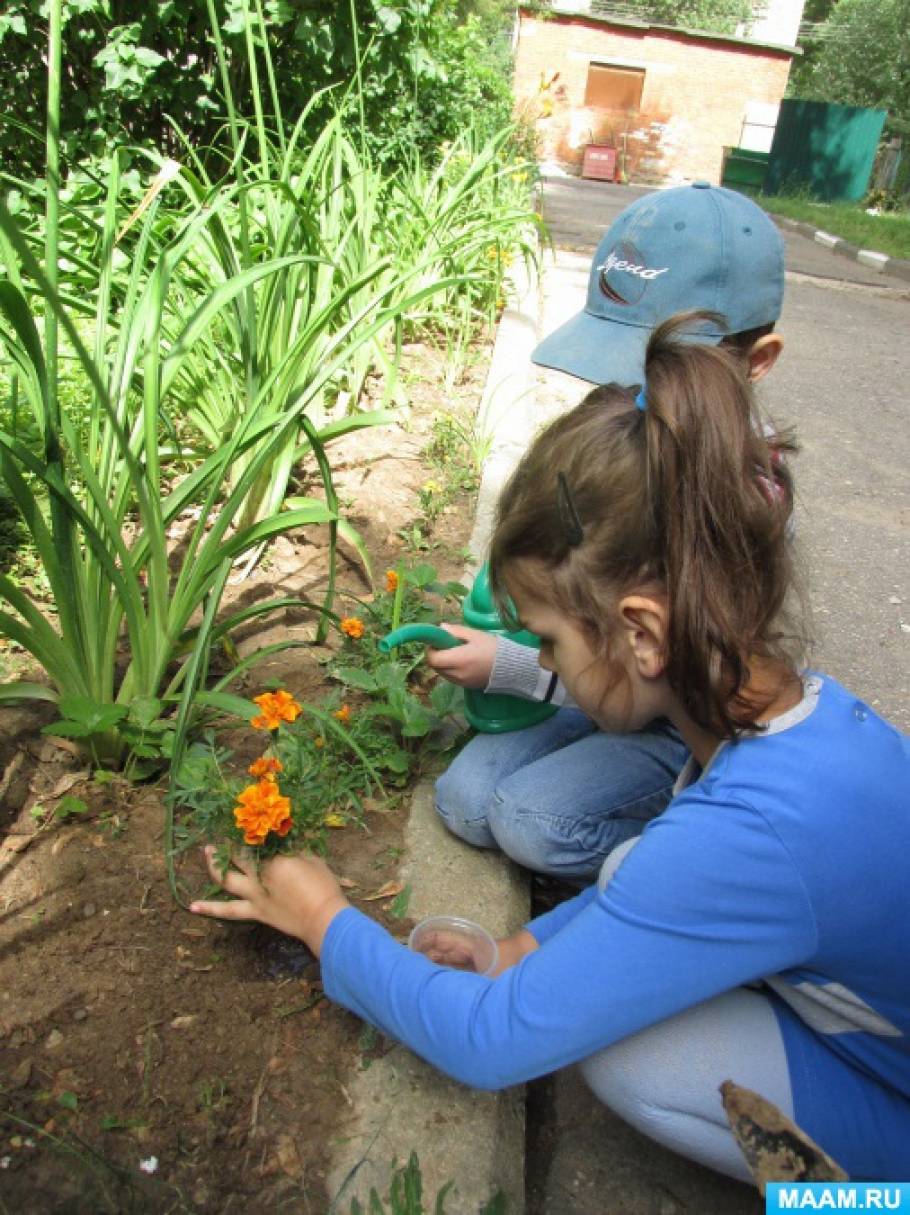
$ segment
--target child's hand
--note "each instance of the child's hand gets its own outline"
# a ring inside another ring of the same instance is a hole
[[[498,963],[491,977],[498,977],[502,972],[518,963],[523,957],[539,948],[536,938],[527,929],[522,929],[506,938],[501,938],[497,941],[498,951]]]
[[[483,631],[459,625],[445,624],[444,628],[456,637],[465,639],[466,644],[447,649],[426,648],[426,663],[453,684],[463,687],[477,689],[484,689],[489,681],[495,657],[496,647],[495,636]]]
[[[208,847],[204,850],[210,876],[226,892],[236,897],[230,901],[195,901],[189,906],[192,912],[226,920],[255,920],[302,940],[315,956],[319,956],[325,932],[336,914],[349,905],[336,879],[324,862],[312,856],[278,856],[263,864],[258,873],[252,862],[240,859],[223,876],[214,859],[216,849]]]
[[[483,948],[483,943],[467,937],[461,932],[448,930],[443,928],[429,932],[421,938],[418,951],[439,965],[457,969],[475,972],[482,970],[489,960],[485,959],[478,964],[477,951]]]

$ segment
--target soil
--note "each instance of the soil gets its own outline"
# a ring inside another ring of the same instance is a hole
[[[326,1212],[331,1201],[324,1184],[329,1151],[351,1115],[346,1080],[383,1048],[358,1020],[322,997],[318,964],[300,943],[255,926],[223,924],[190,916],[172,900],[165,876],[163,786],[93,782],[71,743],[39,734],[54,711],[39,706],[0,713],[0,1213],[167,1212]],[[473,417],[486,361],[483,350],[454,386],[438,351],[416,345],[406,352],[406,381],[412,409],[405,424],[358,432],[336,443],[329,452],[347,517],[363,536],[377,577],[401,559],[430,560],[444,579],[460,578],[473,510],[468,495],[457,497],[431,528],[429,552],[407,553],[398,532],[420,517],[419,490],[429,478],[441,479],[424,455],[434,412]],[[408,799],[369,801],[362,823],[329,832],[328,859],[355,903],[403,938],[411,926],[383,889],[394,892]],[[326,539],[318,528],[276,540],[251,578],[230,588],[225,608],[277,594],[320,600],[326,573]],[[249,696],[271,678],[311,702],[324,686],[322,647],[307,646],[270,657],[238,689]],[[316,617],[303,609],[291,609],[247,628],[236,639],[241,654],[288,636],[312,642]],[[39,826],[30,811],[37,803],[50,810],[69,793],[88,803],[88,812]],[[356,556],[347,550],[340,564],[339,584],[362,597],[370,590]]]

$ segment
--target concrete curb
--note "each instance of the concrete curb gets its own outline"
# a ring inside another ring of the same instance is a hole
[[[472,1090],[446,1078],[399,1044],[345,1081],[342,1092],[351,1109],[340,1140],[333,1149],[327,1182],[334,1214],[346,1215],[355,1197],[368,1210],[370,1189],[386,1194],[393,1159],[403,1165],[414,1151],[420,1162],[425,1203],[433,1210],[437,1193],[450,1181],[455,1182],[444,1203],[448,1215],[476,1215],[499,1190],[505,1195],[510,1215],[524,1211],[525,1141],[525,1103],[523,1087],[492,1093]],[[415,919],[444,912],[462,914],[483,924],[497,937],[513,932],[530,917],[529,877],[500,854],[471,847],[447,832],[435,811],[432,782],[426,781],[414,791],[406,836],[402,879],[412,887],[408,914]],[[522,270],[516,273],[515,302],[505,309],[499,323],[488,373],[478,410],[478,430],[490,439],[470,545],[474,569],[483,560],[500,488],[527,445],[535,426],[534,378],[529,356],[537,339],[540,283]]]
[[[455,1182],[444,1203],[447,1215],[476,1215],[498,1190],[507,1196],[508,1211],[516,1215],[524,1209],[524,1094],[522,1088],[493,1093],[474,1090],[450,1080],[398,1044],[347,1080],[342,1091],[351,1111],[332,1156],[327,1185],[333,1197],[332,1213],[347,1215],[354,1197],[368,1210],[371,1186],[384,1196],[388,1188],[392,1160],[404,1165],[412,1151],[419,1156],[426,1205],[433,1210],[437,1192],[450,1181]],[[442,912],[462,914],[481,922],[496,936],[505,935],[527,920],[529,912],[528,880],[502,855],[463,844],[446,831],[434,809],[432,782],[423,782],[414,793],[405,843],[407,858],[401,877],[412,887],[409,914],[415,919]]]
[[[875,251],[863,249],[824,231],[807,222],[799,221],[768,211],[769,215],[779,227],[800,233],[833,252],[858,262],[876,271],[910,282],[910,260],[891,257]]]
[[[540,281],[521,264],[513,274],[514,299],[503,312],[498,327],[489,369],[478,409],[477,429],[490,443],[489,451],[484,463],[476,510],[475,521],[469,545],[474,570],[483,562],[500,491],[515,465],[526,449],[535,427],[534,372],[530,357],[537,341]]]

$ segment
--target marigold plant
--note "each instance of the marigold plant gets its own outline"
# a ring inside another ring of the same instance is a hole
[[[253,777],[274,779],[277,773],[283,771],[283,766],[280,760],[276,757],[267,755],[263,755],[257,759],[249,766],[248,771]]]
[[[254,846],[262,845],[271,831],[281,838],[287,836],[293,825],[290,799],[281,794],[276,781],[265,777],[256,784],[247,786],[239,793],[234,811],[236,826],[242,830],[244,843]]]
[[[291,694],[283,689],[273,693],[269,691],[254,698],[254,703],[261,709],[261,713],[252,719],[250,723],[254,728],[272,731],[278,729],[282,722],[294,722],[301,712],[301,707]]]
[[[345,635],[354,640],[359,640],[364,636],[365,628],[364,621],[357,617],[344,617],[340,622],[340,629]]]
[[[388,569],[386,572],[386,590],[388,593],[392,593],[396,591],[399,585],[399,575],[395,569]]]

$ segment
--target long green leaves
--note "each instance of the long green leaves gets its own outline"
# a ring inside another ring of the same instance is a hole
[[[225,618],[219,609],[228,575],[282,530],[316,524],[328,527],[329,548],[322,630],[329,622],[339,536],[368,561],[361,539],[339,514],[327,445],[355,428],[386,423],[405,398],[395,379],[403,332],[420,328],[441,334],[478,325],[495,311],[509,248],[533,256],[534,226],[512,168],[500,164],[504,139],[474,147],[468,135],[427,172],[416,162],[390,179],[369,163],[336,116],[308,147],[301,141],[308,109],[289,130],[281,119],[260,0],[245,3],[247,78],[265,80],[273,114],[255,96],[253,122],[244,119],[230,91],[230,65],[219,43],[228,119],[226,153],[185,147],[185,165],[142,153],[158,169],[141,199],[124,191],[125,150],[114,151],[105,180],[96,179],[90,204],[60,206],[56,143],[59,120],[59,0],[52,0],[47,168],[44,231],[22,203],[15,214],[0,201],[0,350],[12,390],[9,427],[0,419],[0,474],[30,533],[50,588],[54,613],[42,611],[12,578],[0,577],[0,628],[42,663],[52,686],[22,683],[0,687],[0,698],[50,696],[71,704],[118,707],[95,716],[108,724],[91,747],[105,764],[148,754],[128,725],[179,701],[177,749],[195,720],[196,693],[206,678],[209,646],[250,610]],[[284,502],[290,472],[303,459],[315,469],[323,495]],[[79,401],[63,407],[57,346],[79,385]],[[362,386],[378,370],[385,384],[380,404],[363,400]],[[19,422],[26,407],[31,417],[31,439]]]

